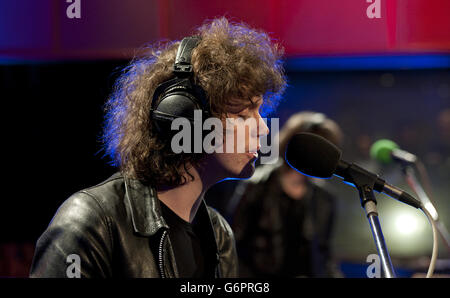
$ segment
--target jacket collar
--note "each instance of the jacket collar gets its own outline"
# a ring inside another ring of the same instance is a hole
[[[169,228],[162,215],[161,207],[157,195],[155,188],[144,184],[137,180],[126,177],[124,177],[125,184],[126,198],[130,206],[132,220],[134,231],[139,234],[146,237],[153,236],[159,229],[164,228],[168,229]],[[202,201],[197,212],[196,216],[201,217],[203,222],[208,222],[208,227],[204,227],[211,233],[207,233],[215,237],[215,231],[210,218],[205,201],[202,198]]]
[[[125,184],[126,198],[130,206],[132,220],[134,231],[143,236],[152,236],[161,228],[168,228],[168,227],[162,216],[160,205],[154,188],[144,185],[140,181],[126,177],[124,177]]]

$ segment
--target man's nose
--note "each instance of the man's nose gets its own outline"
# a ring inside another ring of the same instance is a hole
[[[258,122],[258,137],[261,137],[269,134],[270,131],[267,125],[262,117],[259,117]]]

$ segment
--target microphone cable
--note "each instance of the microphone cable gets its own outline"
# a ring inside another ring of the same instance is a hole
[[[427,218],[430,223],[432,228],[433,238],[433,242],[432,255],[430,260],[430,264],[427,273],[426,278],[431,278],[433,275],[435,269],[435,265],[437,261],[438,249],[438,233],[435,219],[427,209],[422,201],[420,208],[424,213],[427,217]],[[419,196],[418,191],[415,184],[412,180],[410,176],[406,175],[405,179],[407,183],[415,193]],[[423,177],[423,171],[419,173],[422,179],[426,179],[429,177]],[[428,191],[429,193],[431,188],[428,187]],[[425,183],[429,186],[428,181]]]
[[[427,217],[432,226],[433,240],[432,256],[431,258],[429,267],[427,273],[426,278],[430,278],[432,277],[434,272],[437,259],[438,251],[438,234],[436,224],[433,218],[427,209],[422,205],[420,208],[424,213]]]

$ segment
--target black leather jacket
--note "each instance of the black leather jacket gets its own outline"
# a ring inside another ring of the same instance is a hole
[[[62,204],[46,230],[38,240],[29,277],[65,277],[70,263],[67,259],[69,255],[75,254],[80,257],[80,272],[82,277],[178,277],[178,272],[168,232],[168,227],[161,213],[160,206],[154,188],[146,186],[136,180],[125,178],[117,173],[99,185],[77,192]],[[196,214],[208,223],[204,229],[208,230],[211,253],[208,257],[214,266],[214,277],[237,277],[238,272],[237,257],[233,232],[223,217],[203,201]]]

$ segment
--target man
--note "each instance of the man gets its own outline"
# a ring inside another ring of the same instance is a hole
[[[233,232],[223,217],[204,203],[203,195],[210,186],[226,178],[248,178],[253,174],[257,148],[251,148],[249,144],[258,144],[258,139],[268,133],[268,127],[260,120],[243,138],[235,143],[245,143],[245,153],[227,147],[227,135],[223,135],[223,153],[174,152],[171,133],[160,120],[165,114],[162,108],[177,88],[164,87],[167,82],[177,81],[190,84],[189,94],[182,98],[189,100],[201,93],[207,103],[202,107],[205,114],[216,117],[225,124],[226,119],[252,118],[261,120],[260,109],[263,104],[274,103],[284,89],[285,81],[280,60],[281,52],[265,33],[219,18],[201,26],[190,41],[195,40],[195,44],[174,42],[153,48],[143,57],[132,61],[118,81],[108,102],[104,134],[105,148],[121,171],[99,185],[75,193],[61,205],[48,228],[38,240],[30,277],[232,277],[237,276],[237,260]],[[175,110],[180,106],[174,105],[169,107]]]
[[[239,257],[240,273],[241,277],[338,277],[341,273],[336,269],[332,259],[330,245],[335,212],[333,196],[321,186],[312,180],[289,167],[281,157],[276,165],[263,165],[258,168],[251,179],[240,182],[236,188],[235,194],[230,201],[229,205],[237,205],[236,211],[232,207],[227,210],[235,212],[232,225],[236,236],[237,250]],[[300,112],[292,115],[280,131],[279,142],[279,153],[283,156],[289,141],[295,134],[302,132],[308,132],[320,135],[340,147],[342,140],[342,134],[338,125],[332,120],[320,113],[310,112]]]

